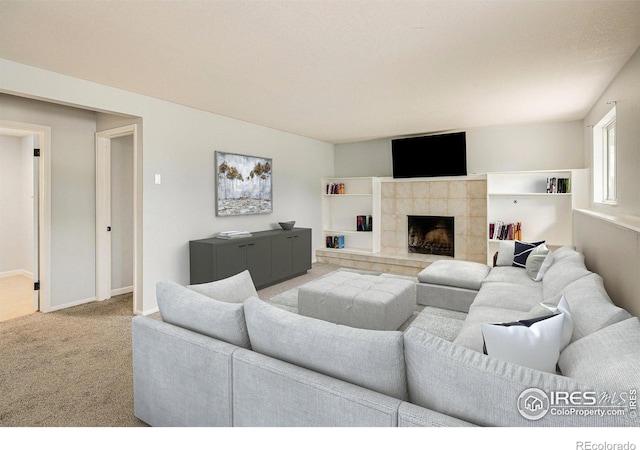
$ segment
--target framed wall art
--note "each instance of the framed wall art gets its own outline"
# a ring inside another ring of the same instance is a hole
[[[215,151],[216,177],[216,216],[230,216],[254,214],[265,214],[272,213],[272,159],[224,152]]]

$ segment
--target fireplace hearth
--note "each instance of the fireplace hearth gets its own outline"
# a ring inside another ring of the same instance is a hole
[[[414,253],[440,255],[454,257],[454,217],[438,216],[408,216],[408,253]]]

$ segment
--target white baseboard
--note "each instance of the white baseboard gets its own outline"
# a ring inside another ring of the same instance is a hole
[[[145,316],[152,314],[153,314],[159,311],[159,309],[160,308],[156,307],[149,310],[143,311],[141,313],[137,311],[134,313],[139,314],[141,314]]]
[[[0,278],[6,278],[16,276],[24,276],[33,279],[33,273],[32,273],[26,270],[20,269],[18,270],[8,271],[4,272],[0,272]]]
[[[134,287],[132,286],[127,286],[129,287],[124,287],[116,289],[112,289],[111,294],[113,296],[121,295],[123,294],[132,293],[134,289]]]
[[[87,299],[75,301],[67,303],[60,305],[51,306],[46,312],[51,312],[71,307],[76,306],[78,306],[87,303],[93,302],[97,300],[96,297],[92,297]]]

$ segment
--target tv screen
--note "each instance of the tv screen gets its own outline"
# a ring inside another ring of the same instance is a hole
[[[446,176],[460,176],[467,175],[466,156],[466,136],[465,132],[396,139],[392,140],[392,154],[393,178],[433,177]]]

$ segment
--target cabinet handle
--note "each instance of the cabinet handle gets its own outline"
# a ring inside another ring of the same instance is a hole
[[[249,246],[255,246],[255,243],[249,243],[251,244],[246,244]]]
[[[294,236],[291,236],[287,237],[287,239],[292,239],[293,237]]]
[[[239,245],[239,249],[240,248],[246,247],[246,245]]]

